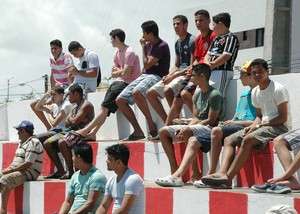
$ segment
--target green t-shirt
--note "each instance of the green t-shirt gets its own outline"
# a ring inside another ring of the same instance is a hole
[[[202,93],[201,90],[197,91],[194,95],[193,98],[194,108],[199,112],[198,115],[199,120],[204,120],[208,118],[208,116],[209,110],[218,110],[219,114],[216,121],[213,125],[216,126],[218,125],[219,121],[223,120],[225,115],[224,99],[221,93],[217,90],[210,86],[209,90],[205,93]]]
[[[93,166],[86,175],[82,175],[80,174],[80,170],[76,172],[75,172],[70,181],[68,191],[68,195],[73,195],[74,197],[74,201],[70,211],[71,212],[75,211],[80,207],[87,201],[88,195],[90,190],[98,191],[102,192],[95,206],[92,211],[95,212],[101,203],[103,199],[105,190],[105,187],[107,180],[103,173],[100,170]]]

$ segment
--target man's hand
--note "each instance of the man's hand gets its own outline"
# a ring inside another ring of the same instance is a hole
[[[143,38],[140,39],[140,44],[143,46],[145,46],[146,42],[147,41]]]
[[[74,76],[79,74],[79,73],[78,69],[74,66],[70,68],[69,68],[68,72],[70,72],[68,73]]]
[[[175,132],[175,134],[176,138],[182,141],[183,141],[183,136],[182,129],[178,130]]]

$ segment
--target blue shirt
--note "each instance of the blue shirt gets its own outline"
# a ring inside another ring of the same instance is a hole
[[[255,120],[256,116],[256,108],[252,105],[251,96],[251,91],[249,90],[250,91],[245,91],[241,94],[236,110],[236,117],[232,120],[238,120],[245,121],[249,120],[251,121]]]

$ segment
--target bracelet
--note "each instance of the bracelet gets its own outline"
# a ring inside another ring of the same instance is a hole
[[[14,173],[14,169],[12,168],[10,168],[12,173],[13,171]]]

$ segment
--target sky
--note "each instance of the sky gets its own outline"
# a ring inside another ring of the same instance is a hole
[[[49,42],[54,39],[58,39],[62,40],[64,52],[68,52],[67,49],[69,42],[74,40],[78,41],[86,48],[94,50],[99,56],[102,73],[102,77],[106,78],[110,76],[112,61],[112,56],[115,49],[111,46],[109,33],[112,29],[119,28],[123,29],[126,34],[126,39],[125,43],[131,46],[141,55],[141,51],[139,40],[142,35],[141,25],[144,21],[153,20],[157,22],[160,30],[160,37],[169,43],[172,57],[172,61],[174,57],[174,44],[177,39],[172,26],[172,19],[181,10],[197,6],[197,0],[191,0],[183,2],[179,0],[63,0],[0,0],[1,4],[0,39],[0,61],[1,65],[0,78],[0,103],[4,101],[7,97],[9,82],[9,99],[13,101],[20,100],[20,97],[31,92],[43,94],[44,92],[44,78],[42,78],[45,74],[50,75],[49,59],[50,53],[50,47]],[[193,19],[189,20],[191,32],[197,32]]]

